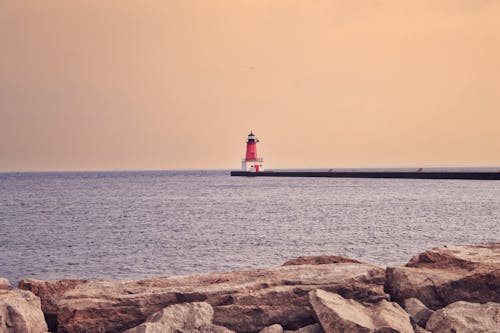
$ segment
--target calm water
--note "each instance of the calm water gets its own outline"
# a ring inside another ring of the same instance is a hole
[[[154,172],[20,173],[0,173],[0,276],[16,281],[26,277],[49,279],[68,277],[103,278],[129,278],[261,267],[280,264],[288,259],[302,255],[340,254],[383,265],[403,263],[423,249],[450,243],[471,243],[500,240],[500,182],[488,181],[352,179],[278,178],[256,178],[230,177],[227,171],[213,172],[160,171]]]

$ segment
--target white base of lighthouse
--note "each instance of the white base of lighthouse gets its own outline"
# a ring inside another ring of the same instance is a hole
[[[263,159],[259,158],[259,160],[253,160],[249,161],[243,160],[242,163],[242,171],[257,172],[264,171],[263,163]]]

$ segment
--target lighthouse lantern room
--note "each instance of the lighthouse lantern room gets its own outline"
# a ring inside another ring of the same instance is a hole
[[[257,153],[257,149],[256,145],[259,141],[251,131],[247,138],[246,145],[246,155],[242,162],[242,170],[244,171],[255,172],[264,171],[263,164],[263,159],[258,157]]]

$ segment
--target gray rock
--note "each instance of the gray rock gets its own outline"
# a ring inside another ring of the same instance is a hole
[[[404,306],[405,310],[409,313],[411,318],[415,324],[425,328],[427,322],[429,318],[434,312],[426,307],[421,301],[415,298],[411,298],[404,301]]]
[[[235,333],[225,328],[212,324],[214,312],[212,307],[207,303],[203,302],[194,302],[192,303],[187,303],[171,305],[160,311],[152,315],[143,323],[135,327],[124,332],[125,333],[211,333]]]
[[[330,293],[320,290],[310,292],[310,301],[316,316],[325,332],[330,333],[350,332],[351,333],[373,333],[377,332],[382,333],[396,332],[405,333],[413,333],[413,329],[411,325],[409,316],[398,304],[388,302],[383,300],[374,305],[365,306],[353,300],[344,298],[338,294]]]
[[[31,292],[22,290],[0,290],[0,332],[5,333],[39,333],[46,332],[48,329],[41,308],[40,299]]]
[[[490,302],[483,304],[460,301],[449,305],[442,309],[436,311],[429,319],[425,328],[434,333],[466,333],[489,332],[500,332],[500,303]]]

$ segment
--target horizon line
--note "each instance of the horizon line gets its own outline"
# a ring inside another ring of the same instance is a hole
[[[133,168],[129,169],[66,169],[34,170],[0,170],[0,174],[25,173],[82,173],[89,172],[87,173],[98,172],[151,172],[172,171],[196,172],[227,171],[239,170],[240,169],[228,168],[208,168],[204,169],[190,168],[166,169],[136,169]],[[348,170],[379,169],[384,169],[388,170],[393,169],[440,169],[444,168],[457,169],[472,169],[476,168],[485,169],[491,168],[492,169],[496,169],[500,168],[500,165],[467,166],[453,165],[420,165],[418,166],[413,165],[409,166],[385,166],[353,167],[309,167],[287,168],[266,168],[266,171],[273,170],[320,170],[324,169],[343,170],[348,169]]]

